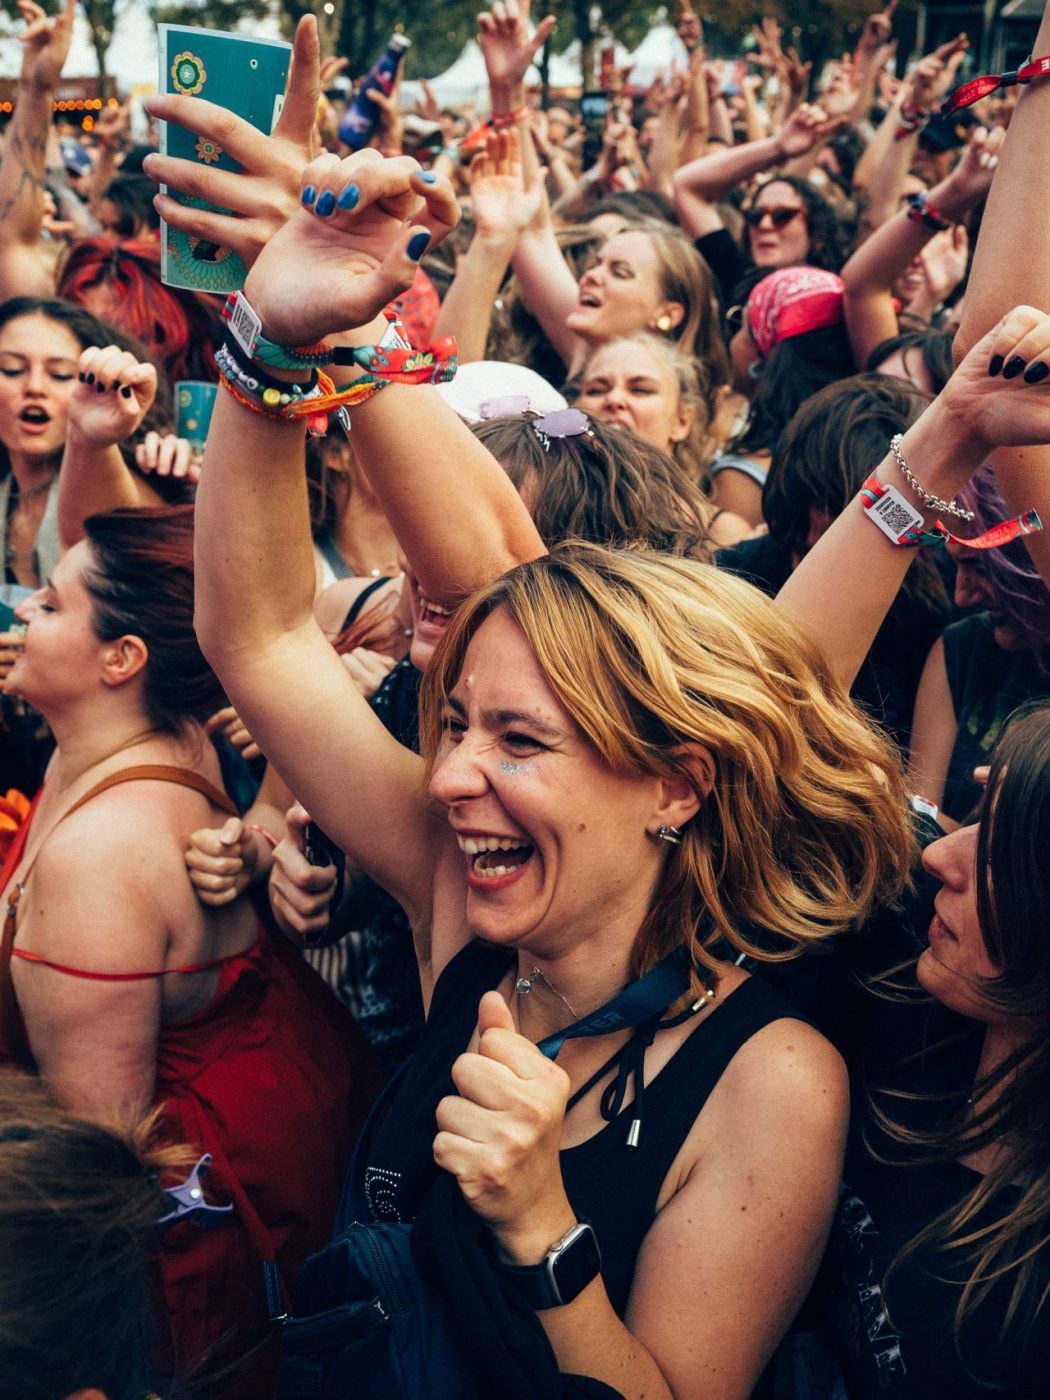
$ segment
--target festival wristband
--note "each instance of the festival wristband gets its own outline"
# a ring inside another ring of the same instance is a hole
[[[935,231],[945,231],[953,227],[953,221],[944,216],[929,200],[925,190],[921,190],[906,198],[909,206],[907,217],[910,221],[922,224]]]
[[[926,530],[924,516],[895,487],[883,485],[874,471],[865,482],[860,493],[861,503],[869,519],[896,545],[910,547],[929,546],[942,547],[949,542],[972,549],[991,549],[1001,547],[1020,537],[1042,530],[1042,524],[1036,510],[1030,510],[1012,519],[997,523],[975,538],[964,538],[954,535],[939,520]]]
[[[380,343],[358,346],[333,346],[323,342],[303,347],[279,346],[262,335],[261,321],[242,292],[230,295],[223,312],[230,335],[250,361],[278,368],[301,370],[332,364],[358,366],[379,380],[410,384],[447,382],[454,377],[457,365],[458,348],[454,337],[445,337],[423,349],[415,349],[403,334],[403,325],[393,311],[383,310],[389,326]]]
[[[941,107],[941,115],[950,116],[962,108],[970,106],[990,95],[998,89],[1018,85],[1025,85],[1036,79],[1050,74],[1050,54],[1037,58],[1030,58],[1018,70],[997,74],[984,75],[970,80],[953,91]]]

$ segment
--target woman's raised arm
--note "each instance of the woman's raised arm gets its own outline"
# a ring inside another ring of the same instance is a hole
[[[880,483],[871,494],[877,499],[885,486],[899,495],[872,500],[866,509],[863,493],[850,504],[805,558],[778,595],[778,603],[819,641],[840,681],[848,688],[868,651],[914,557],[914,547],[894,543],[875,521],[880,514],[887,528],[903,531],[910,526],[928,532],[938,519],[964,537],[973,530],[944,509],[990,452],[1001,445],[1017,448],[1050,441],[1050,379],[1034,383],[1001,376],[1002,365],[1017,355],[1023,363],[1050,362],[1050,319],[1032,307],[1019,307],[1008,313],[970,352],[939,396],[903,436],[899,452],[922,493],[918,493],[891,451],[874,473]]]
[[[290,386],[310,372],[261,366],[242,352],[241,374],[227,362],[240,398],[220,392],[209,435],[197,506],[195,627],[202,647],[261,748],[333,839],[404,904],[418,926],[428,923],[434,819],[425,799],[421,761],[391,738],[369,708],[312,617],[314,575],[303,453],[305,424],[270,415],[251,371]],[[417,262],[407,252],[413,239],[440,237],[450,224],[449,195],[423,183],[416,162],[365,152],[346,162],[324,155],[304,171],[304,206],[268,244],[249,274],[245,296],[260,321],[255,333],[280,346],[313,345],[343,327],[370,323],[377,310],[412,282]],[[420,436],[420,422],[404,414],[396,431]],[[351,185],[357,190],[356,209],[336,200]]]
[[[976,129],[958,166],[930,192],[925,202],[895,214],[860,245],[843,267],[844,309],[855,362],[863,366],[877,346],[900,332],[892,294],[894,283],[933,238],[942,220],[954,225],[989,192],[1005,132]]]
[[[69,0],[60,14],[50,19],[34,0],[20,0],[19,9],[28,27],[21,37],[24,53],[16,100],[0,162],[0,301],[18,295],[53,296],[54,282],[51,266],[40,245],[44,202],[47,144],[51,128],[52,102],[69,51],[76,0]]]
[[[92,515],[119,508],[162,505],[163,499],[128,468],[118,445],[136,431],[154,401],[157,385],[156,369],[149,363],[139,363],[134,356],[115,346],[90,348],[82,353],[78,366],[80,382],[70,401],[67,436],[59,480],[58,521],[62,549],[67,550],[84,537],[83,522]]]
[[[1050,138],[1050,77],[1041,74],[1025,87],[1014,111],[986,208],[973,260],[961,325],[954,344],[957,362],[1018,301],[1050,312],[1050,243],[1044,231],[1050,226],[1050,189],[1041,177]],[[1037,507],[1050,524],[1050,446],[1035,446],[997,451],[992,461],[1010,509],[1023,509],[1019,502]],[[1044,581],[1050,584],[1050,539],[1045,532],[1025,541]],[[1033,51],[1039,58],[1050,53],[1050,5],[1045,10]],[[1044,373],[1030,365],[1027,374]],[[1042,442],[1050,444],[1050,431]]]
[[[452,603],[521,561],[543,553],[543,546],[518,495],[489,453],[429,387],[394,385],[353,411],[355,450],[369,476],[380,503],[429,598]],[[232,247],[251,266],[297,210],[317,92],[316,21],[308,15],[299,25],[287,99],[275,134],[268,138],[237,117],[197,98],[151,97],[149,112],[219,142],[242,162],[243,174],[231,175],[167,157],[150,156],[145,164],[149,174],[179,191],[206,199],[233,211],[230,216],[185,207],[162,195],[157,205],[170,223],[186,232]],[[331,333],[329,343],[373,344],[387,329],[383,318],[369,316],[368,323],[352,334]],[[447,181],[425,182],[419,174],[415,187],[442,202],[446,220],[456,221],[455,204]],[[359,372],[329,366],[338,384],[344,384]],[[426,250],[416,245],[417,261]]]

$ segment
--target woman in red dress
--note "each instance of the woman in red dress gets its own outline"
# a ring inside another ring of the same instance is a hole
[[[221,789],[217,758],[199,725],[223,700],[193,636],[192,507],[93,516],[45,585],[22,606],[26,647],[4,686],[46,714],[58,744],[46,781],[0,872],[4,919],[0,953],[0,1061],[40,1074],[74,1109],[161,1104],[171,1140],[189,1143],[212,1162],[185,1191],[187,1212],[165,1228],[158,1253],[162,1303],[161,1363],[184,1377],[209,1376],[212,1395],[261,1398],[273,1392],[278,1346],[267,1317],[281,1313],[300,1262],[328,1236],[350,1148],[374,1081],[367,1052],[345,1013],[297,956],[269,941],[247,900],[209,909],[196,899],[182,860],[191,832],[233,810]],[[102,365],[93,391],[115,397],[121,385]]]

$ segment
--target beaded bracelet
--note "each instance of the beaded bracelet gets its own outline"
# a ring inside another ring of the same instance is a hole
[[[305,416],[311,436],[323,435],[327,430],[327,417],[316,405],[335,390],[332,381],[316,370],[312,371],[311,381],[306,391],[299,385],[275,380],[254,366],[246,368],[226,341],[216,354],[216,362],[222,386],[241,405],[254,413],[292,423]]]

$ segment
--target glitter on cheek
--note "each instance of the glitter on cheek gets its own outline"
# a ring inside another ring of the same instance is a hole
[[[501,773],[511,776],[525,776],[533,773],[536,769],[536,765],[532,764],[521,764],[505,760],[500,762],[500,769]]]

